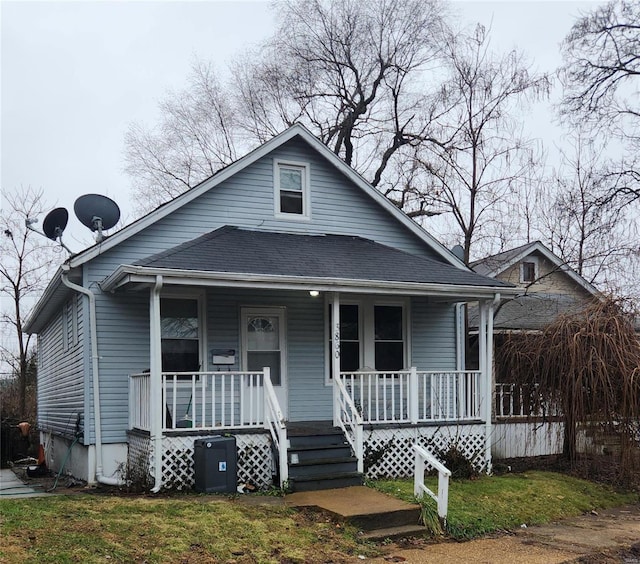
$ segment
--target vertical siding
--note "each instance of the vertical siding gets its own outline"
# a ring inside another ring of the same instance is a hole
[[[76,301],[78,340],[64,343],[62,335],[73,335],[73,321],[70,316],[64,315],[62,308],[48,326],[38,336],[38,383],[37,390],[38,412],[37,420],[39,428],[44,431],[52,431],[70,436],[74,434],[77,415],[84,419],[84,359],[83,340],[84,316],[79,297],[74,295],[69,299]],[[63,320],[67,322],[67,327],[63,329]],[[68,301],[63,307],[67,307]]]

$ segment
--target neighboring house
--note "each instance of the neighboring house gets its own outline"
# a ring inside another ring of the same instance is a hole
[[[118,483],[125,468],[128,476],[142,476],[155,489],[192,486],[194,482],[194,440],[222,434],[236,437],[238,481],[266,487],[274,482],[299,490],[344,485],[360,480],[365,469],[371,475],[411,475],[414,442],[440,449],[454,442],[482,467],[490,467],[492,311],[499,298],[516,292],[510,284],[474,273],[301,126],[295,125],[210,178],[99,243],[67,259],[52,280],[27,324],[27,331],[38,334],[38,424],[50,466],[57,470],[66,460],[66,469],[91,482]],[[471,301],[482,303],[480,369],[466,372],[462,366],[464,331],[460,304]]]
[[[601,296],[600,292],[590,283],[572,269],[561,259],[540,242],[536,241],[476,261],[470,265],[477,273],[520,286],[520,294],[505,301],[496,309],[493,322],[494,342],[495,415],[499,421],[511,424],[516,417],[524,418],[530,416],[526,390],[513,383],[507,369],[500,364],[499,350],[508,334],[538,332],[557,319],[559,315],[577,312],[584,308],[590,300]],[[499,436],[498,430],[494,439],[494,456],[499,458],[528,455],[551,454],[561,449],[561,433],[549,433],[547,427],[538,422],[537,427],[544,430],[546,435],[534,445],[530,426],[521,425],[518,432],[514,425]],[[477,308],[469,306],[469,330],[472,340],[478,333],[478,319]]]

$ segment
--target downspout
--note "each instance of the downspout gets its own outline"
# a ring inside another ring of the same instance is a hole
[[[153,445],[154,459],[153,475],[154,479],[154,487],[150,490],[154,493],[158,493],[162,486],[162,428],[163,424],[162,391],[161,387],[162,383],[162,364],[161,360],[160,295],[163,285],[163,276],[157,275],[150,293],[150,371],[151,431],[151,441]]]
[[[65,286],[88,297],[89,301],[89,317],[91,348],[92,372],[92,382],[94,413],[95,442],[96,456],[96,473],[95,478],[97,482],[107,485],[114,486],[118,486],[125,485],[123,481],[114,477],[107,477],[103,475],[101,424],[101,416],[99,382],[99,361],[98,350],[95,296],[91,290],[82,286],[75,284],[68,279],[68,274],[71,267],[67,264],[62,264],[61,280]]]
[[[491,456],[492,444],[492,413],[494,401],[493,398],[493,340],[494,318],[494,307],[500,303],[500,293],[496,293],[493,300],[488,306],[487,318],[486,341],[486,389],[488,393],[488,403],[485,423],[486,443],[485,459],[487,468],[487,473],[491,473],[492,469],[492,460]]]

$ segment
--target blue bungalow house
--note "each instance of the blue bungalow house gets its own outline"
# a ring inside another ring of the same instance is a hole
[[[210,178],[95,245],[67,259],[55,275],[28,321],[27,330],[38,335],[38,425],[50,468],[66,470],[90,482],[116,484],[129,475],[143,476],[154,491],[194,485],[194,441],[216,435],[235,437],[238,480],[262,487],[274,483],[300,490],[348,485],[368,476],[407,476],[413,471],[413,443],[437,450],[454,444],[482,467],[491,468],[492,312],[501,297],[515,293],[511,285],[473,272],[300,125],[293,126]],[[480,370],[464,371],[463,303],[479,302]]]

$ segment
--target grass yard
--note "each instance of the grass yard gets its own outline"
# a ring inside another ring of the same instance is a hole
[[[548,523],[566,517],[578,515],[593,510],[618,506],[639,501],[638,492],[619,492],[608,486],[586,481],[563,474],[539,471],[488,477],[484,476],[473,480],[450,481],[447,533],[452,537],[460,540],[474,538],[490,532],[519,528],[523,524],[530,525]],[[409,501],[413,500],[413,481],[376,481],[371,485],[379,490]],[[437,476],[427,479],[426,484],[432,491],[437,492]],[[425,503],[435,510],[435,502],[425,495]]]
[[[340,562],[351,556],[373,554],[375,549],[355,541],[355,533],[324,520],[279,506],[249,506],[223,497],[194,495],[162,498],[81,494],[77,495],[15,500],[0,500],[0,562],[5,563],[133,563],[179,562],[185,563],[224,562],[249,563],[298,563]]]
[[[376,547],[358,542],[357,531],[337,525],[316,514],[294,511],[278,504],[256,505],[221,496],[185,495],[164,497],[79,494],[15,500],[0,498],[0,562],[5,563],[142,563],[176,562],[183,563],[225,562],[246,563],[309,563],[353,561],[359,555],[372,556],[377,553]],[[531,471],[526,473],[450,482],[448,533],[456,539],[472,538],[490,532],[551,521],[596,509],[638,502],[638,493],[619,493],[605,486],[550,472]],[[373,484],[376,488],[413,502],[413,484],[409,481],[380,481]],[[435,477],[428,485],[432,489],[437,489]]]

